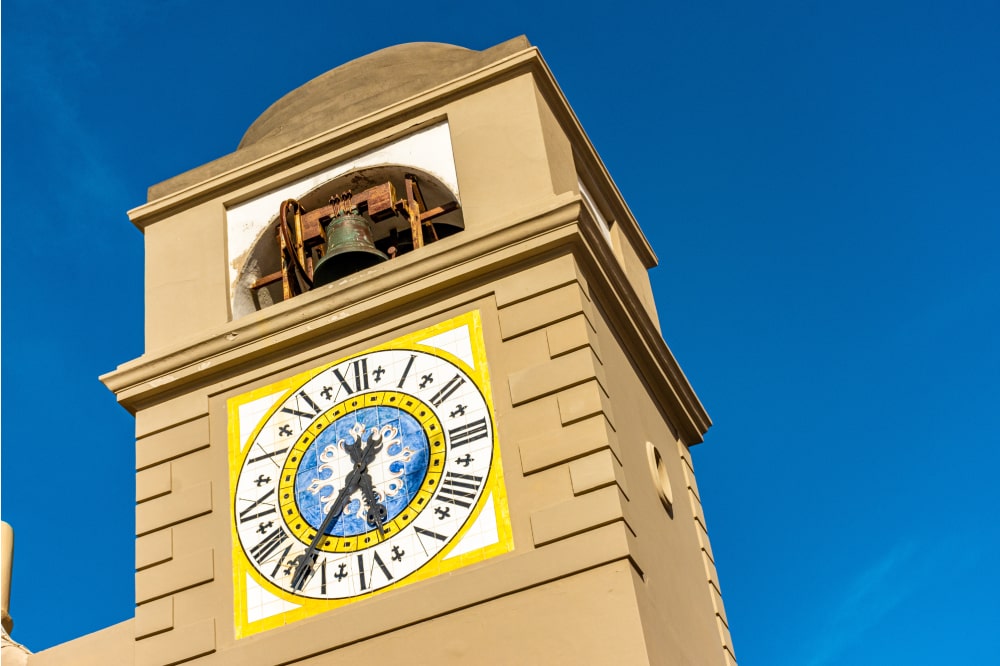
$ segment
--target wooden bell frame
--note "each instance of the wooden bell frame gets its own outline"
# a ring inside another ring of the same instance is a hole
[[[456,200],[427,210],[416,175],[408,173],[404,176],[405,196],[398,196],[391,180],[372,187],[358,194],[348,191],[330,198],[327,205],[308,212],[296,199],[287,199],[280,204],[276,234],[281,264],[280,271],[259,278],[249,286],[254,296],[260,288],[281,281],[283,301],[313,289],[313,271],[326,250],[325,226],[331,219],[354,210],[367,215],[374,224],[398,215],[408,220],[414,250],[438,239],[438,234],[432,222],[435,218],[460,208]],[[391,240],[387,253],[391,261],[401,253],[395,228],[390,231]]]

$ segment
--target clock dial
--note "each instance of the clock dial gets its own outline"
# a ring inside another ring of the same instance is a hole
[[[231,419],[262,413],[257,423],[233,453],[234,470],[232,504],[237,591],[237,607],[250,604],[248,586],[255,585],[285,601],[281,614],[306,608],[308,614],[457,567],[447,556],[459,543],[484,557],[510,549],[509,524],[497,524],[497,515],[505,519],[504,496],[478,314],[473,312],[437,327],[321,367],[282,383],[283,390],[268,398],[254,399],[264,389],[230,403]],[[477,521],[485,507],[491,515]],[[469,534],[474,523],[485,523]]]

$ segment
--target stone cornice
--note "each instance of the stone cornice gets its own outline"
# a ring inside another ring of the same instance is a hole
[[[580,197],[568,193],[555,200],[549,209],[538,211],[514,211],[502,230],[476,236],[468,231],[425,248],[421,252],[396,259],[389,271],[383,264],[206,332],[204,336],[173,348],[152,351],[102,376],[101,381],[118,396],[119,402],[131,411],[190,385],[201,383],[237,364],[245,364],[251,358],[277,353],[301,343],[307,339],[349,328],[357,322],[432,294],[445,292],[449,284],[468,283],[471,272],[478,276],[486,270],[496,270],[524,257],[514,249],[525,241],[552,233],[576,222],[580,212]],[[549,249],[545,244],[533,245],[530,251],[537,254]]]
[[[576,194],[564,194],[543,210],[513,212],[501,231],[475,236],[469,230],[395,261],[391,271],[382,265],[207,332],[204,337],[173,348],[149,353],[100,378],[117,395],[120,403],[131,411],[231,375],[238,366],[245,370],[251,360],[260,364],[320,339],[329,339],[427,297],[449,293],[452,287],[482,283],[515,265],[522,265],[539,255],[556,252],[573,253],[635,365],[688,445],[698,442],[711,423],[691,387],[627,279],[621,267],[595,223],[581,214],[583,200]],[[376,295],[362,298],[363,293]]]

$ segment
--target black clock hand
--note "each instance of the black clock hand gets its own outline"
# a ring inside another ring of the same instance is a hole
[[[350,458],[352,463],[356,465],[361,464],[364,457],[363,447],[361,445],[360,436],[356,435],[355,443],[351,444],[345,444],[344,447]]]
[[[297,563],[292,582],[292,589],[302,589],[314,564],[316,548],[320,541],[326,538],[326,531],[338,516],[342,514],[350,497],[358,488],[358,484],[361,474],[361,467],[356,464],[346,479],[344,485],[309,546],[303,554],[296,558]]]
[[[348,499],[359,487],[362,477],[368,477],[367,470],[368,465],[382,448],[382,441],[381,437],[376,438],[376,433],[372,433],[362,451],[359,440],[353,445],[346,445],[345,448],[354,463],[354,467],[345,480],[345,485],[323,522],[312,542],[306,554],[310,555],[319,541],[323,539],[326,531],[338,515],[342,513]]]
[[[376,429],[369,438],[365,454],[362,458],[362,463],[366,466],[359,482],[360,487],[368,509],[366,519],[369,524],[377,526],[381,535],[385,534],[384,524],[387,514],[385,506],[378,502],[378,498],[374,491],[371,476],[367,471],[367,467],[381,450],[383,446],[381,432]]]
[[[373,432],[362,451],[358,441],[352,445],[345,445],[346,450],[354,463],[354,467],[348,475],[343,488],[340,492],[306,551],[296,558],[297,563],[292,582],[292,589],[302,589],[314,564],[316,549],[320,541],[326,538],[326,531],[330,526],[343,511],[351,495],[358,489],[362,476],[367,476],[366,470],[368,464],[382,448],[382,440],[380,436],[377,440]]]
[[[384,537],[385,531],[383,524],[387,516],[386,506],[378,502],[378,498],[375,493],[370,475],[366,472],[361,477],[359,483],[361,490],[369,509],[366,518],[368,523],[376,526]]]

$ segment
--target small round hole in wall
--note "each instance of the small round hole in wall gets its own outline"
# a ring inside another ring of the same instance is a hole
[[[673,513],[673,496],[672,489],[664,460],[657,447],[650,442],[646,443],[647,458],[654,485],[661,501],[667,511],[672,517]]]

